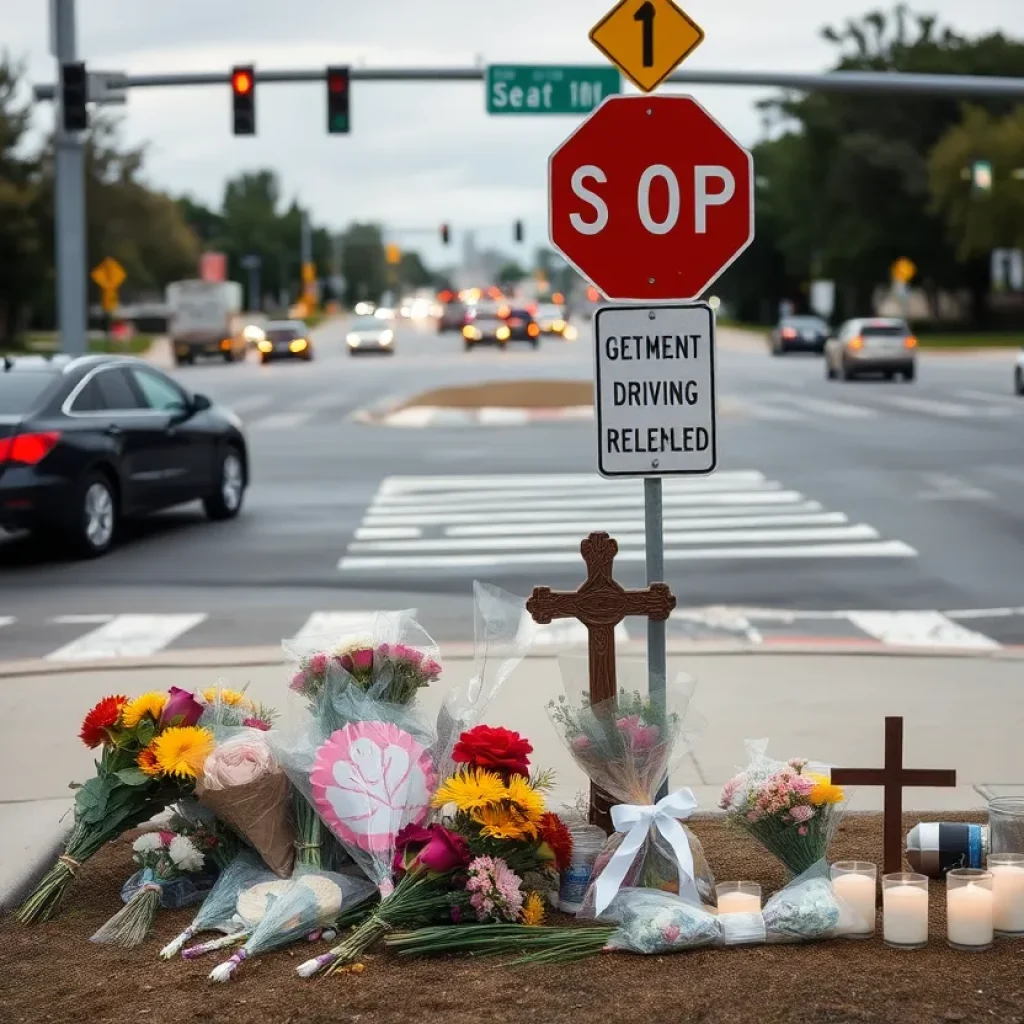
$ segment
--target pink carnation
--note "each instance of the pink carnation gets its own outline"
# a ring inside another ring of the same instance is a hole
[[[442,669],[441,665],[435,660],[428,657],[422,663],[421,667],[425,676],[431,679],[435,679],[440,676]]]
[[[414,647],[402,644],[397,644],[390,652],[391,656],[399,660],[410,662],[411,664],[418,665],[424,660],[424,654]],[[381,645],[382,654],[385,645]]]
[[[571,747],[578,752],[582,752],[588,749],[592,744],[592,742],[588,736],[582,734],[575,737],[571,740]]]
[[[294,674],[289,685],[291,690],[300,693],[304,691],[307,683],[307,678],[305,672],[300,670]]]
[[[665,926],[662,930],[662,936],[666,943],[674,943],[679,938],[680,932],[680,927],[674,924]]]
[[[261,719],[252,717],[243,720],[242,724],[243,726],[263,731],[269,731],[271,727],[269,723]]]
[[[659,736],[659,729],[655,726],[641,726],[639,716],[630,716],[617,720],[616,724],[620,731],[624,733],[629,746],[635,750],[649,750],[657,744]]]
[[[322,652],[318,652],[312,656],[309,660],[308,666],[311,671],[318,675],[322,675],[327,669],[328,660],[327,655]]]
[[[369,648],[363,648],[356,651],[352,652],[351,659],[353,668],[358,671],[372,668],[374,652]]]
[[[814,808],[808,805],[798,805],[791,808],[789,812],[790,816],[794,821],[801,822],[805,822],[811,819],[815,813]]]

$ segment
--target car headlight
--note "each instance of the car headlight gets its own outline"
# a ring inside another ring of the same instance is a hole
[[[302,352],[308,348],[308,341],[304,338],[299,338],[292,340],[289,344],[290,352],[297,353]]]
[[[258,342],[258,348],[260,352],[267,353],[271,352],[273,349],[273,344],[269,340],[263,339]]]
[[[577,331],[575,327],[571,325],[567,325],[563,332],[563,338],[567,340],[575,340],[577,337]]]
[[[357,347],[360,343],[359,336],[353,333],[349,333],[346,337],[346,343],[351,347]]]
[[[510,336],[510,332],[509,328],[503,326],[497,329],[496,333],[496,337],[500,340],[507,340]]]
[[[389,345],[393,340],[393,333],[390,329],[381,334],[380,340],[382,345]]]

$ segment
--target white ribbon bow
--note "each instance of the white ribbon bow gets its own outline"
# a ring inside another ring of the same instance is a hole
[[[665,797],[655,805],[616,805],[611,810],[612,822],[617,832],[626,832],[625,837],[596,881],[595,896],[595,912],[598,916],[606,909],[618,891],[652,827],[657,829],[673,850],[679,870],[679,895],[684,896],[684,887],[696,892],[693,882],[694,861],[686,831],[679,822],[689,817],[697,808],[697,802],[690,788],[683,788]]]

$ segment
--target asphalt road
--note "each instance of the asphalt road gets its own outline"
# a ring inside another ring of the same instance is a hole
[[[347,356],[341,321],[317,331],[314,363],[206,364],[173,371],[186,386],[236,409],[248,425],[254,478],[243,515],[234,523],[208,524],[199,508],[185,507],[131,526],[117,551],[91,564],[52,561],[29,540],[0,542],[0,659],[47,655],[69,659],[179,647],[267,644],[300,631],[342,626],[354,612],[411,607],[440,639],[472,639],[471,582],[479,578],[523,595],[538,583],[573,589],[582,577],[577,541],[590,529],[607,528],[620,539],[619,580],[628,585],[643,585],[642,484],[596,480],[593,423],[401,429],[350,422],[352,412],[432,387],[497,379],[590,378],[592,349],[586,326],[575,343],[547,342],[539,350],[464,352],[459,337],[408,324],[398,328],[394,356]],[[1024,642],[1024,464],[1024,402],[1011,394],[1012,356],[921,356],[917,382],[826,382],[819,357],[772,358],[744,336],[724,332],[718,358],[719,472],[709,480],[665,484],[667,571],[681,610],[670,629],[690,635],[738,635],[753,639],[796,634],[973,644]],[[767,609],[760,616],[730,611],[737,607]]]

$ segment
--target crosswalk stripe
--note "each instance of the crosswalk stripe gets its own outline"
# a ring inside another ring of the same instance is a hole
[[[483,475],[479,476],[454,475],[410,476],[393,476],[385,478],[380,485],[377,495],[382,498],[390,495],[433,490],[450,491],[473,491],[479,489],[493,490],[506,488],[517,490],[526,487],[540,488],[549,487],[554,483],[560,488],[589,487],[598,491],[617,485],[628,486],[632,481],[605,480],[596,473],[568,473],[562,474]],[[759,471],[723,471],[715,472],[715,479],[724,482],[756,484],[765,481],[765,475]],[[665,489],[685,485],[688,481],[664,480]]]
[[[903,541],[878,541],[872,542],[756,547],[726,547],[684,550],[665,550],[665,562],[708,561],[779,560],[841,558],[905,558],[917,556],[917,551]],[[407,555],[395,556],[342,556],[337,567],[342,571],[394,569],[461,568],[498,568],[509,565],[579,565],[580,557],[578,546],[576,551],[518,554],[424,555],[412,562]],[[644,550],[625,550],[617,554],[617,562],[645,562]]]
[[[883,396],[882,401],[908,411],[937,416],[943,418],[955,419],[970,418],[977,415],[988,415],[998,411],[994,409],[976,410],[962,404],[913,396]]]
[[[971,399],[992,404],[1017,408],[1024,408],[1024,404],[1019,396],[1015,396],[1008,394],[1001,394],[972,389],[961,389],[954,393],[959,397]]]
[[[254,421],[249,429],[272,430],[289,429],[304,425],[312,416],[312,411],[302,410],[300,411],[276,413]]]
[[[987,636],[962,626],[936,611],[865,612],[861,611],[851,611],[848,616],[850,621],[861,630],[888,645],[919,647],[938,647],[996,649],[1002,646]]]
[[[421,528],[415,527],[391,526],[393,527],[359,527],[355,532],[355,539],[360,540],[376,540],[409,539],[420,537],[422,533]]]
[[[16,618],[12,616],[0,616],[0,628],[13,624],[16,620]]]
[[[862,406],[849,403],[832,401],[808,396],[787,394],[777,396],[764,396],[770,400],[784,401],[816,415],[827,416],[845,419],[860,419],[873,418],[878,415],[875,410]]]
[[[337,644],[350,635],[372,632],[378,619],[376,611],[314,611],[294,636],[290,639],[289,643],[299,649],[318,646],[326,642]],[[414,619],[418,616],[418,609],[406,609],[406,613]]]
[[[771,421],[785,421],[794,422],[806,418],[803,413],[787,409],[782,409],[764,405],[733,395],[720,395],[717,401],[717,411],[723,415]]]
[[[116,615],[108,622],[47,655],[47,661],[86,661],[110,658],[151,656],[207,619],[206,613],[183,614],[128,614]]]

